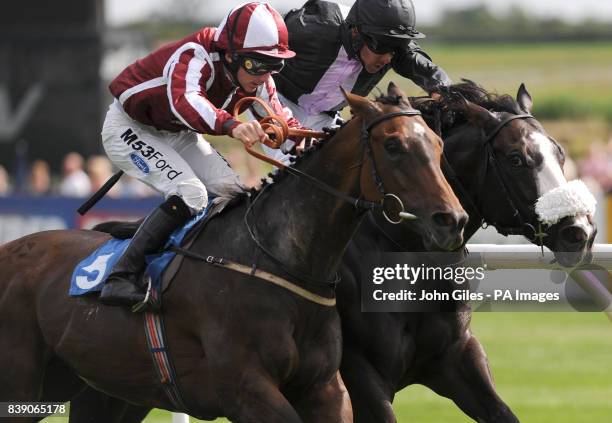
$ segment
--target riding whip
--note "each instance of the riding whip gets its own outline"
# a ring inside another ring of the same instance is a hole
[[[110,178],[106,181],[102,187],[97,191],[84,203],[78,208],[77,212],[81,215],[85,215],[89,209],[91,209],[118,181],[124,172],[121,169]]]

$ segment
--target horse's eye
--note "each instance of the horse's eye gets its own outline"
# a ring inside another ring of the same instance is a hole
[[[402,144],[399,138],[391,138],[387,139],[384,143],[384,147],[386,151],[390,154],[397,154],[401,152],[402,150]]]
[[[514,153],[507,156],[510,163],[513,167],[520,167],[524,166],[524,162],[522,157],[519,153]]]

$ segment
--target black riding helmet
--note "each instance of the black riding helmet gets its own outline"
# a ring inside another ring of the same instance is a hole
[[[426,36],[415,29],[415,13],[413,4],[411,0],[356,0],[349,12],[346,21],[349,25],[357,28],[363,35],[378,39],[392,38],[388,41],[397,41],[422,38]]]

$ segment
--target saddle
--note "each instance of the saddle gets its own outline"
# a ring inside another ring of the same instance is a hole
[[[192,227],[186,234],[178,246],[184,249],[189,249],[199,234],[206,226],[211,219],[220,215],[223,211],[231,208],[242,201],[247,193],[244,193],[233,198],[227,202],[221,203],[210,203],[210,209],[203,218]],[[132,238],[140,226],[144,219],[131,222],[113,221],[100,223],[92,228],[92,230],[110,234],[113,238],[124,240]],[[174,254],[163,270],[161,281],[157,287],[159,295],[166,291],[183,263],[184,255],[182,254],[172,253]],[[168,251],[172,252],[172,247]]]

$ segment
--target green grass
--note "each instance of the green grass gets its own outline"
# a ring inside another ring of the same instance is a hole
[[[476,313],[473,318],[473,330],[487,351],[499,394],[512,409],[522,422],[547,423],[573,423],[577,422],[608,423],[612,420],[612,361],[609,356],[612,349],[612,325],[602,313]],[[394,405],[399,422],[424,423],[472,422],[451,401],[437,396],[425,387],[412,386],[397,394]],[[170,414],[156,409],[144,422],[151,423],[170,423]]]
[[[473,319],[473,330],[487,351],[498,391],[522,422],[556,423],[584,421],[592,423],[609,422],[612,415],[612,363],[609,358],[609,352],[612,346],[612,326],[604,314],[586,313],[477,313]],[[426,388],[414,386],[401,392],[394,404],[400,422],[470,422],[449,400],[438,397]]]
[[[449,76],[457,83],[462,78],[471,79],[489,91],[515,96],[520,84],[524,82],[534,101],[534,114],[554,137],[565,144],[573,155],[583,155],[594,139],[606,141],[612,132],[612,53],[612,42],[582,43],[481,44],[446,44],[430,43],[425,39],[421,44],[434,61],[448,72]],[[416,85],[391,71],[378,86],[384,90],[391,79],[395,82],[409,95],[421,95],[422,91]],[[563,130],[557,131],[548,122],[560,119],[571,124],[563,126]]]
[[[436,63],[443,67],[456,82],[461,78],[471,79],[482,84],[487,88],[504,93],[515,93],[520,83],[524,81],[535,99],[545,99],[559,97],[574,101],[578,99],[603,105],[612,105],[612,53],[612,43],[557,43],[505,44],[428,44],[425,40],[423,47]]]

